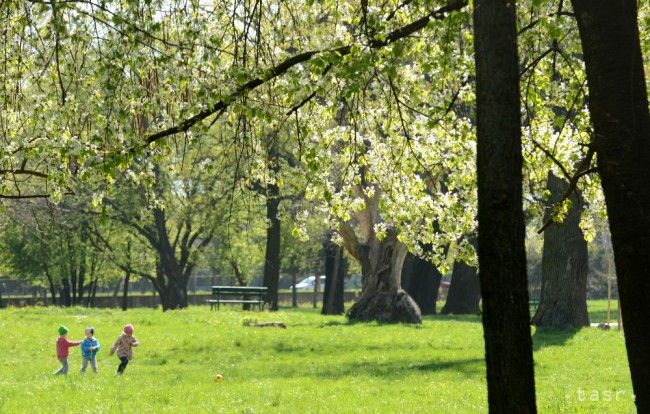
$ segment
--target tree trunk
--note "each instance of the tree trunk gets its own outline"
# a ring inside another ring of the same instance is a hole
[[[519,69],[517,50],[516,4],[509,0],[475,0],[473,13],[476,69],[478,213],[478,251],[481,292],[483,300],[483,322],[485,342],[489,411],[493,413],[535,413],[536,409],[532,341],[530,332],[526,264],[524,218],[522,208],[522,156],[520,120]]]
[[[186,292],[178,274],[172,273],[160,263],[158,266],[156,279],[153,282],[155,289],[159,294],[163,311],[186,308],[188,305]]]
[[[77,277],[77,295],[76,304],[82,305],[84,296],[84,290],[85,278],[87,269],[86,258],[86,245],[87,241],[83,234],[85,233],[82,229],[82,234],[80,238],[79,255],[79,259]]]
[[[233,259],[230,259],[230,263],[236,279],[239,286],[246,286],[247,284],[245,279],[243,275],[242,274],[237,262]],[[247,303],[243,303],[242,306],[242,310],[250,310],[251,308],[251,304]],[[243,299],[246,300],[251,299],[247,296],[243,296]]]
[[[350,320],[364,321],[421,323],[421,313],[417,304],[401,287],[401,275],[402,267],[406,254],[406,248],[398,241],[396,232],[391,229],[382,241],[374,239],[368,244],[360,245],[360,251],[362,270],[362,278],[363,290],[358,300],[352,305],[347,314]]]
[[[468,265],[464,262],[456,261],[453,266],[451,281],[445,304],[441,310],[441,314],[478,314],[481,312],[480,305],[481,291],[479,278],[476,267]]]
[[[45,274],[48,281],[48,284],[51,297],[51,301],[52,305],[57,305],[56,290],[56,288],[52,278],[46,265],[45,268]]]
[[[73,306],[72,305],[72,299],[70,293],[70,284],[67,277],[63,278],[62,277],[61,283],[62,285],[60,294],[61,300],[61,305],[67,307]]]
[[[130,278],[131,274],[130,270],[126,270],[125,273],[123,283],[123,289],[122,302],[121,307],[124,312],[128,309],[128,295]]]
[[[278,213],[280,201],[279,196],[279,187],[275,184],[269,184],[267,187],[266,202],[266,211],[268,223],[266,245],[263,279],[264,286],[268,288],[267,304],[270,310],[278,310],[278,295],[280,268],[281,223],[278,217]]]
[[[429,260],[423,259],[408,252],[402,270],[402,286],[418,305],[423,315],[436,314],[436,306],[438,298],[438,293],[442,275],[434,265]]]
[[[344,313],[344,288],[345,276],[347,272],[347,261],[343,253],[343,248],[331,241],[331,234],[329,234],[324,244],[323,248],[325,259],[325,283],[322,309],[321,313],[329,315],[338,315]]]
[[[71,305],[77,305],[77,273],[76,260],[74,256],[74,251],[68,242],[68,252],[69,256],[68,258],[70,275],[68,287],[68,292],[71,292]]]
[[[123,282],[123,280],[119,280],[116,284],[114,289],[113,290],[112,294],[114,306],[117,307],[119,306],[119,302],[118,297],[122,282]]]
[[[95,302],[98,285],[98,280],[96,277],[93,284],[93,287],[90,293],[90,297],[89,304],[90,307],[94,307],[95,306]]]
[[[296,285],[297,281],[297,274],[293,272],[292,277],[292,306],[294,308],[298,308],[297,293]]]
[[[614,254],[622,316],[625,323],[624,333],[637,411],[641,413],[650,413],[650,342],[647,338],[650,327],[650,300],[646,297],[650,289],[650,279],[647,275],[650,264],[650,117],[637,20],[637,0],[572,0],[578,24],[585,61],[589,93],[589,107],[594,129],[592,145],[598,157],[598,168],[605,196]]]
[[[579,225],[583,207],[582,196],[576,190],[570,198],[571,207],[563,223],[554,223],[545,230],[542,263],[542,281],[539,305],[531,323],[540,327],[560,329],[578,328],[584,326],[589,326],[586,297],[587,287],[588,259],[588,247],[582,231]],[[549,172],[547,188],[551,194],[549,205],[554,207],[561,199],[569,183]],[[552,212],[549,208],[546,214],[545,221],[551,217]]]
[[[186,285],[187,287],[187,277],[185,277],[186,268],[182,267],[176,257],[176,251],[170,242],[167,230],[165,213],[163,209],[155,208],[154,215],[158,242],[156,248],[159,258],[157,279],[163,279],[157,284],[163,310],[178,309],[186,308],[188,306]],[[192,266],[188,262],[185,266]]]

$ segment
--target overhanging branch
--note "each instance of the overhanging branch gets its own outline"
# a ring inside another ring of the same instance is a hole
[[[230,94],[218,101],[210,104],[206,109],[182,121],[177,125],[155,133],[145,137],[144,140],[147,145],[168,136],[187,131],[198,123],[215,114],[221,115],[235,100],[262,85],[284,74],[297,65],[308,61],[320,54],[329,53],[345,56],[351,53],[353,45],[347,45],[335,48],[307,51],[293,56],[266,71],[259,77],[250,80],[240,85]],[[464,8],[467,4],[467,0],[450,0],[446,5],[402,27],[391,32],[382,38],[375,38],[368,43],[368,48],[375,49],[384,47],[409,36],[423,29],[430,21],[442,19],[449,13]]]
[[[556,205],[560,205],[571,196],[572,193],[576,190],[579,179],[583,176],[591,173],[597,171],[597,167],[593,168],[590,167],[595,151],[594,147],[589,147],[588,151],[584,159],[579,164],[574,174],[569,181],[568,186],[561,199]],[[542,233],[553,223],[553,213],[538,231],[538,235]]]

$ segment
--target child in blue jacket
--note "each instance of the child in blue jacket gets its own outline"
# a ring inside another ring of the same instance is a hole
[[[96,355],[100,347],[99,341],[94,337],[94,330],[91,326],[85,329],[86,336],[81,344],[81,349],[83,360],[81,369],[81,373],[85,373],[88,363],[90,363],[95,374],[98,372],[97,368]]]

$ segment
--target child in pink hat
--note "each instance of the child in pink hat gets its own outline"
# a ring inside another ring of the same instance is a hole
[[[121,363],[118,367],[116,374],[121,376],[129,362],[133,357],[132,347],[136,347],[140,344],[133,335],[134,329],[133,325],[127,324],[124,328],[122,333],[111,348],[109,354],[110,355],[116,352]]]

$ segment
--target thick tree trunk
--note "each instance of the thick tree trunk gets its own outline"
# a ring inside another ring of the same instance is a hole
[[[163,311],[186,308],[188,305],[186,289],[180,281],[179,282],[180,277],[178,274],[168,273],[169,270],[159,265],[159,269],[157,271],[157,276],[153,284],[155,289],[159,294]]]
[[[556,223],[545,229],[542,262],[542,280],[540,302],[532,321],[535,326],[561,329],[578,328],[584,326],[589,326],[586,297],[587,289],[588,257],[588,247],[582,231],[579,225],[583,207],[582,197],[577,191],[570,198],[572,205],[566,217],[562,223]],[[554,206],[561,200],[568,183],[549,172],[547,188],[551,194],[549,205]],[[550,218],[552,212],[549,208],[546,214],[546,220]]]
[[[535,413],[536,409],[532,343],[529,322],[524,219],[522,208],[522,155],[520,121],[519,68],[517,52],[516,2],[509,0],[475,0],[473,14],[476,64],[478,212],[478,251],[486,357],[489,411],[493,413]]]
[[[280,263],[281,224],[278,215],[280,201],[279,196],[279,187],[275,184],[270,184],[267,186],[266,203],[266,211],[268,223],[265,256],[263,279],[264,286],[268,288],[267,304],[270,310],[278,310],[278,291],[279,285]]]
[[[350,320],[365,321],[421,323],[421,313],[417,304],[401,287],[401,275],[402,267],[406,253],[406,248],[397,239],[395,230],[389,230],[385,238],[381,241],[374,239],[370,244],[362,245],[360,249],[362,269],[363,290],[358,300],[352,305],[347,314]]]
[[[434,265],[429,260],[423,259],[408,252],[402,270],[402,286],[418,305],[423,315],[436,314],[436,306],[438,298],[438,293],[442,275]]]
[[[450,285],[445,304],[441,310],[441,314],[477,314],[481,313],[480,304],[481,293],[480,288],[480,282],[476,267],[468,265],[463,262],[458,261],[454,263]]]
[[[157,284],[157,290],[159,294],[163,311],[177,309],[182,309],[188,306],[187,292],[184,286],[180,283],[179,283],[177,275],[171,275],[163,271],[163,273],[165,280],[164,284]]]
[[[154,209],[154,216],[158,241],[156,247],[159,259],[157,276],[158,282],[157,284],[163,310],[180,309],[188,307],[187,292],[187,283],[188,279],[185,275],[187,267],[182,267],[176,256],[176,250],[170,242],[167,230],[165,212],[161,209]],[[185,266],[192,266],[189,262]]]
[[[335,315],[344,313],[344,286],[345,276],[347,272],[347,262],[343,252],[343,247],[336,244],[331,241],[331,234],[329,234],[323,246],[323,250],[325,258],[325,282],[322,311],[320,312],[323,314]]]
[[[605,196],[611,233],[622,314],[625,323],[624,334],[638,413],[650,413],[650,342],[647,338],[650,327],[650,301],[647,297],[650,287],[648,272],[650,268],[650,117],[637,20],[637,0],[572,0],[578,23],[585,61],[589,91],[589,106],[594,129],[593,147],[598,157],[598,168]]]

